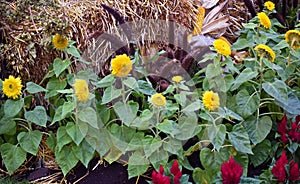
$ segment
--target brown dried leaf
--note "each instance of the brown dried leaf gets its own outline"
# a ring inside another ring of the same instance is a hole
[[[204,25],[208,24],[212,21],[217,17],[218,17],[220,13],[223,9],[226,4],[227,4],[228,0],[225,1],[219,5],[217,6],[208,13],[204,19],[203,24]]]
[[[227,23],[229,20],[228,16],[223,16],[219,18],[210,22],[210,23],[204,25],[202,29],[202,34],[206,34],[212,32],[225,28],[229,27],[230,25],[231,24]]]

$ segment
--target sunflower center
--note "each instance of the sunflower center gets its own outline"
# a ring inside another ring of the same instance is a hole
[[[13,89],[13,85],[11,84],[9,84],[9,88],[12,89]]]

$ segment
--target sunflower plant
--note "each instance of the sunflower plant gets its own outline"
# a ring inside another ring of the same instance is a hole
[[[284,28],[277,20],[268,18],[272,8],[272,4],[265,4],[269,10],[260,13],[244,26],[238,39],[232,46],[218,40],[214,42],[213,49],[217,53],[207,54],[202,62],[212,61],[208,66],[197,73],[194,77],[194,81],[201,86],[202,99],[204,106],[199,115],[205,126],[198,135],[199,141],[190,150],[200,150],[200,161],[204,167],[194,169],[193,179],[197,183],[221,183],[232,181],[228,183],[241,183],[245,182],[258,183],[276,183],[280,181],[286,181],[290,178],[280,178],[273,168],[275,162],[282,152],[289,152],[289,156],[293,158],[299,157],[300,151],[297,136],[297,124],[300,112],[299,74],[300,56],[300,51],[297,47],[298,30],[288,31],[284,34],[278,33],[278,28]],[[260,175],[251,178],[247,177],[250,164],[255,168],[259,166],[265,167],[265,171]],[[232,158],[239,166],[231,166],[229,170],[222,170],[224,162]],[[291,165],[294,169],[291,181],[296,181],[300,177],[298,165]],[[246,52],[242,60],[236,60],[235,52]],[[284,124],[278,124],[284,116],[287,119]],[[203,148],[205,142],[212,146]],[[233,53],[229,55],[226,49],[230,49]],[[267,162],[272,164],[266,166]],[[290,161],[286,161],[287,166]],[[239,172],[240,176],[235,176]]]

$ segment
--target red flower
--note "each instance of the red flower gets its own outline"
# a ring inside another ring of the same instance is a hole
[[[291,129],[288,134],[289,134],[290,139],[294,142],[300,141],[300,132],[298,132],[298,124],[297,122],[293,122],[292,125]]]
[[[296,181],[300,180],[300,174],[299,170],[298,163],[296,163],[293,159],[290,164],[290,171],[289,180],[292,181]]]
[[[286,154],[284,151],[281,156],[273,167],[272,169],[272,173],[275,177],[276,178],[281,182],[285,181],[286,177],[285,165],[289,164],[288,163],[287,156],[286,158]]]
[[[170,171],[174,176],[174,184],[180,184],[179,178],[180,179],[182,175],[182,171],[181,173],[178,163],[178,162],[176,159],[173,163],[172,167],[171,167]]]
[[[243,173],[243,171],[242,166],[235,162],[235,161],[231,156],[229,160],[229,161],[222,164],[221,166],[221,170],[222,174],[223,184],[238,184],[240,181],[241,177]]]
[[[288,138],[286,134],[287,132],[287,117],[288,116],[284,115],[282,120],[280,120],[282,121],[278,123],[278,131],[280,134],[281,135],[280,138],[283,143],[286,144],[288,143]]]
[[[164,173],[164,169],[161,165],[159,171],[159,173],[157,173],[154,169],[152,172],[152,180],[153,184],[170,184],[170,178],[168,176],[164,176],[163,173]]]

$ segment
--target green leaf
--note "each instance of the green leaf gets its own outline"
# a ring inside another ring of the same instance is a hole
[[[65,146],[59,151],[55,151],[55,155],[56,161],[62,170],[64,176],[66,176],[70,170],[76,166],[78,162],[79,159],[76,157],[70,146]]]
[[[5,104],[4,105],[4,112],[7,118],[8,117],[13,117],[17,115],[21,110],[24,104],[24,100],[21,98],[17,100],[12,100],[10,99],[6,100]]]
[[[36,124],[41,126],[46,127],[47,119],[47,114],[45,108],[42,106],[37,106],[33,109],[35,110],[25,112],[25,119],[26,119]]]
[[[148,109],[145,109],[145,111],[144,109],[140,115],[139,117],[138,115],[130,125],[131,127],[135,127],[139,129],[140,130],[145,130],[149,128],[150,121],[153,116],[154,113]]]
[[[176,139],[170,137],[169,140],[169,141],[164,140],[163,145],[164,150],[165,150],[172,154],[179,155],[180,151],[184,150],[183,149],[182,147],[183,143],[180,141]]]
[[[254,166],[255,167],[259,166],[260,165],[264,162],[266,161],[270,154],[271,150],[271,145],[270,141],[266,139],[267,140],[264,140],[260,143],[256,145],[253,149],[253,155],[249,155],[251,162]]]
[[[246,82],[254,78],[258,75],[258,72],[254,71],[253,71],[249,68],[247,68],[243,70],[236,78],[234,82],[232,88],[231,86],[231,91],[232,91],[236,90],[239,86],[245,82]]]
[[[99,88],[103,88],[112,86],[115,82],[116,79],[115,79],[114,75],[110,74],[111,75],[108,75],[101,79],[100,81],[96,82],[92,82],[92,84]]]
[[[249,137],[246,131],[242,125],[238,124],[236,124],[235,126],[234,124],[232,131],[228,134],[230,142],[231,142],[236,150],[240,152],[245,153],[253,154],[252,150],[251,149]]]
[[[252,43],[248,41],[248,40],[244,38],[241,38],[237,40],[231,47],[232,50],[240,50],[245,48],[252,47]]]
[[[213,126],[209,126],[207,129],[207,131],[209,139],[212,143],[218,152],[220,150],[221,146],[222,146],[225,139],[226,133],[226,126],[223,124],[219,124],[221,125]]]
[[[200,160],[202,164],[205,169],[205,170],[212,171],[216,172],[220,170],[221,164],[228,160],[230,156],[230,153],[226,150],[228,149],[220,149],[220,151],[212,151],[211,149],[207,148],[203,148],[200,153]]]
[[[56,151],[60,152],[63,147],[64,146],[72,142],[72,141],[71,137],[67,134],[66,127],[62,126],[58,128],[57,133],[57,145],[55,151]]]
[[[69,59],[63,60],[59,59],[61,58],[58,58],[54,59],[53,63],[53,67],[56,77],[60,77],[59,76],[62,72],[68,68],[71,62]]]
[[[124,85],[130,88],[131,89],[136,90],[136,92],[139,88],[137,80],[133,77],[128,77],[124,80],[123,81]]]
[[[119,97],[121,94],[122,90],[120,89],[116,89],[113,87],[109,87],[105,89],[102,100],[102,104],[106,104],[110,102],[114,99]]]
[[[62,116],[62,112],[63,106],[59,106],[55,111],[55,112],[54,116],[50,125],[52,125],[56,122],[60,121],[66,117],[64,117]]]
[[[116,161],[122,156],[122,152],[116,147],[113,145],[111,145],[110,150],[105,156],[104,159],[110,164]]]
[[[83,140],[80,145],[76,146],[72,146],[73,153],[75,154],[76,158],[78,158],[83,164],[87,169],[88,167],[88,165],[90,161],[91,161],[94,156],[95,150],[87,141]]]
[[[157,138],[153,138],[152,136],[147,136],[142,140],[145,154],[146,158],[147,158],[153,153],[158,150],[159,150],[159,149],[162,145],[162,140]]]
[[[170,135],[170,136],[174,138],[174,136],[180,132],[181,131],[180,127],[175,121],[167,119],[166,118],[163,122],[158,124],[157,127],[159,130],[165,133]]]
[[[29,92],[31,94],[33,94],[41,92],[46,92],[47,90],[39,85],[32,82],[27,82],[26,84],[26,88],[25,90]]]
[[[196,184],[207,184],[211,183],[211,181],[213,177],[215,174],[215,172],[204,170],[202,170],[202,169],[198,167],[194,169],[193,174],[193,179]]]
[[[149,162],[141,152],[136,151],[129,157],[128,166],[128,178],[130,178],[138,176],[143,174],[148,170],[149,166]]]
[[[46,86],[47,91],[48,90],[45,95],[45,98],[49,98],[54,96],[58,94],[57,90],[63,90],[67,85],[67,84],[66,80],[60,80],[57,78],[53,78],[51,79],[50,79]]]
[[[28,132],[23,132],[19,133],[17,137],[18,141],[19,142],[21,147],[27,152],[31,153],[31,154],[35,155],[37,154],[39,145],[42,139],[42,133],[40,131],[36,130]]]
[[[53,151],[55,151],[55,148],[57,144],[57,141],[55,136],[53,132],[52,133],[50,130],[49,135],[46,141],[47,146]]]
[[[246,89],[242,89],[244,90],[239,91],[237,95],[236,94],[237,112],[244,117],[246,117],[253,114],[259,107],[259,103],[260,101],[259,96],[255,93],[254,93],[250,96],[247,90]]]
[[[130,126],[130,125],[133,121],[136,118],[139,106],[138,103],[131,101],[127,103],[119,102],[115,103],[113,107],[114,107],[114,111],[115,111],[119,118],[125,125]]]
[[[296,116],[300,114],[300,101],[296,95],[290,92],[289,94],[288,92],[288,103],[286,104],[280,102],[275,99],[275,104],[276,104],[284,109],[284,110],[293,115]]]
[[[16,122],[9,118],[5,118],[5,117],[1,119],[0,122],[0,135],[3,134],[9,134],[12,130],[16,128]]]
[[[262,84],[262,88],[271,96],[274,97],[275,100],[286,105],[288,105],[288,93],[286,83],[280,80],[276,80],[276,81],[272,83],[268,82],[266,82]]]
[[[78,125],[73,123],[74,122],[68,122],[66,126],[66,131],[76,145],[79,146],[79,145],[82,141],[84,138],[84,136],[81,131],[79,126]]]
[[[78,116],[78,118],[82,121],[87,123],[91,126],[97,129],[99,128],[98,125],[97,115],[95,110],[93,108],[89,107],[88,107],[86,108],[85,108],[79,111]]]
[[[255,117],[247,119],[244,123],[243,125],[244,125],[246,130],[249,135],[250,139],[254,145],[258,144],[259,143],[265,139],[270,132],[272,128],[272,121],[270,117],[268,116],[264,116],[260,118],[259,119],[257,122]]]
[[[1,155],[4,162],[6,169],[7,167],[8,172],[10,175],[13,174],[14,171],[19,168],[26,159],[26,152],[21,148],[15,145],[13,145],[9,143],[4,143],[6,144],[1,145],[0,150],[1,148]]]
[[[65,49],[67,53],[79,59],[81,58],[81,56],[78,49],[74,46],[70,46],[70,47]]]
[[[182,111],[185,112],[192,112],[196,111],[200,109],[200,104],[202,103],[198,100],[195,101],[191,103],[185,107],[184,108]]]
[[[106,107],[106,105],[101,105],[101,103],[97,102],[96,103],[97,113],[99,116],[101,120],[102,125],[103,124],[106,124],[110,119],[111,112],[109,108]]]
[[[179,140],[187,140],[198,134],[201,130],[202,129],[201,126],[198,125],[198,121],[196,115],[191,114],[188,116],[181,116],[179,119],[179,127],[180,131],[175,135],[175,138]]]
[[[149,83],[143,80],[138,80],[138,84],[139,88],[138,89],[140,93],[147,95],[152,95],[156,93],[155,88],[154,90],[151,84],[152,83]]]
[[[62,105],[62,110],[61,117],[65,118],[66,116],[67,118],[67,114],[72,112],[75,108],[75,103],[73,102],[64,102],[63,107]]]

